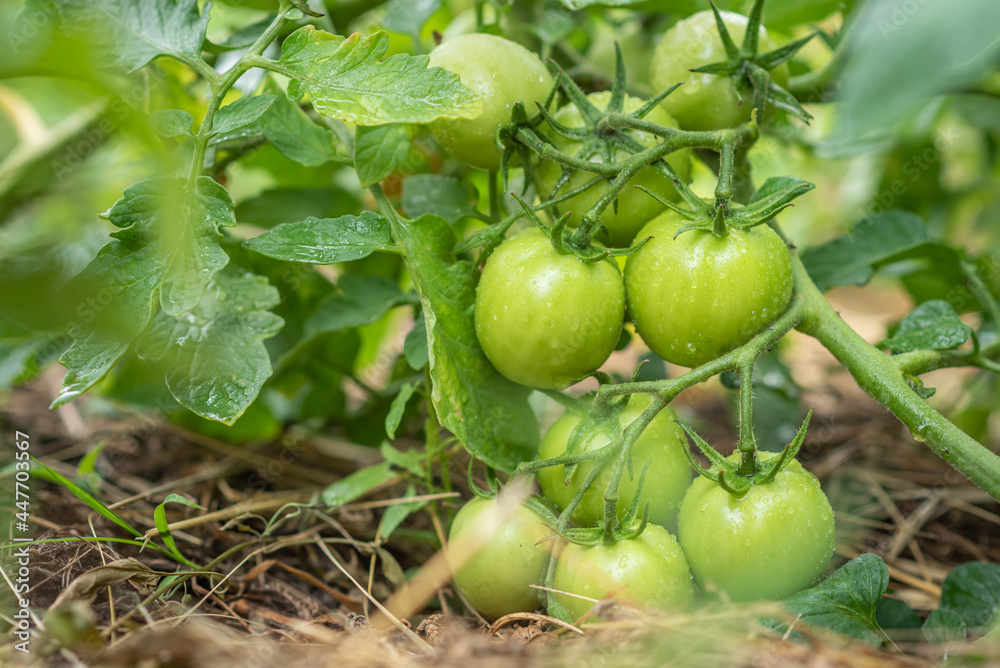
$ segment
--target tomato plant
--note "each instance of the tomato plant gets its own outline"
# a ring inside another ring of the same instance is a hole
[[[640,475],[645,470],[643,491],[639,499],[640,512],[649,502],[648,513],[649,521],[665,527],[674,527],[680,503],[691,482],[690,468],[682,448],[686,447],[683,434],[669,410],[664,410],[653,419],[630,449],[632,476],[624,475],[620,483],[618,515],[621,519],[635,502]],[[577,466],[568,485],[564,483],[564,466],[553,466],[537,472],[539,484],[545,496],[564,509],[579,490],[593,467],[592,462],[583,462]],[[638,417],[650,402],[634,395],[610,426],[597,426],[582,438],[581,451],[595,450],[606,446],[620,434],[621,430]],[[604,514],[603,496],[611,477],[611,469],[604,469],[583,496],[572,516],[581,525],[595,525]],[[539,449],[539,457],[543,459],[558,457],[566,452],[573,431],[581,423],[581,418],[568,412],[556,421],[545,434]]]
[[[678,538],[696,580],[703,589],[737,601],[764,599],[781,599],[815,583],[826,573],[834,550],[834,514],[818,480],[795,460],[791,460],[771,480],[750,486],[741,496],[722,488],[715,480],[702,476],[696,479],[684,498],[678,519]],[[764,464],[780,455],[769,453],[761,457]],[[738,455],[729,459],[736,463]]]
[[[666,360],[688,367],[698,366],[744,344],[785,310],[791,298],[793,285],[791,261],[785,243],[767,226],[754,227],[747,230],[729,229],[720,237],[711,229],[679,230],[690,221],[669,210],[641,229],[639,237],[652,239],[628,260],[624,271],[628,308],[637,330],[647,345]]]
[[[520,506],[514,512],[474,555],[454,572],[454,581],[468,602],[481,613],[496,619],[508,613],[534,610],[541,604],[537,591],[531,585],[541,585],[555,535],[537,512],[526,506]],[[474,531],[485,515],[496,508],[497,500],[477,497],[466,503],[456,514],[449,532],[449,542],[454,544]]]
[[[733,127],[750,119],[752,104],[748,104],[752,90],[740,84],[738,78],[707,72],[691,72],[691,70],[725,60],[728,55],[718,32],[713,11],[705,10],[680,21],[666,31],[656,46],[650,66],[650,82],[655,90],[664,90],[678,83],[684,83],[663,101],[663,107],[687,130],[711,130]],[[744,39],[748,22],[747,17],[731,12],[720,12],[733,40],[740,41]],[[769,73],[778,86],[786,86],[788,76],[787,67],[781,64]],[[772,51],[776,46],[762,25],[758,45],[761,50]]]
[[[636,187],[640,186],[666,199],[676,201],[680,197],[667,176],[651,167],[645,167],[632,178],[617,197],[616,203],[605,209],[601,216],[601,223],[606,226],[610,242],[616,246],[629,246],[641,227],[665,207],[662,203]],[[592,176],[578,170],[554,193],[563,171],[562,166],[553,161],[542,161],[538,167],[537,183],[543,195],[556,195],[583,186]],[[562,202],[559,209],[570,212],[569,225],[576,226],[584,215],[607,191],[606,185],[589,189]],[[583,129],[585,125],[581,111],[571,102],[559,109],[555,116],[557,122],[570,129]],[[672,153],[667,161],[680,179],[689,180],[690,160],[686,151]],[[569,138],[549,131],[557,149],[569,154],[577,154],[584,146],[583,138]],[[677,122],[667,113],[658,107],[645,116],[646,120],[665,127],[677,127]],[[608,90],[589,94],[586,99],[599,110],[606,111],[612,96]],[[589,159],[601,163],[610,155],[611,159],[618,160],[630,155],[623,148],[616,148],[609,151],[595,151]],[[628,131],[629,136],[647,149],[658,144],[655,136],[638,131]],[[626,95],[622,104],[622,113],[635,113],[645,101]]]
[[[539,388],[563,388],[598,368],[608,357],[619,340],[624,316],[624,286],[617,265],[607,260],[588,263],[571,254],[560,253],[554,249],[549,238],[539,228],[528,228],[502,244],[488,257],[478,284],[475,303],[475,327],[479,342],[488,358],[501,374],[517,383]]]
[[[495,170],[499,168],[501,155],[495,144],[495,135],[500,125],[510,121],[512,106],[520,100],[533,107],[533,103],[545,101],[553,85],[552,77],[538,57],[519,44],[495,35],[473,33],[456,36],[443,42],[430,53],[430,65],[443,68],[458,74],[463,84],[474,90],[482,104],[482,112],[473,119],[439,119],[427,125],[431,135],[444,150],[467,164],[484,169]]]
[[[676,538],[660,526],[649,523],[638,537],[588,546],[570,543],[564,547],[557,560],[554,578],[554,589],[574,596],[556,593],[555,597],[567,610],[574,620],[589,612],[593,604],[589,599],[601,600],[607,597],[643,608],[652,608],[674,612],[689,610],[693,604],[693,589],[690,571]]]
[[[441,541],[442,500],[464,490],[452,470],[462,448],[473,458],[469,478],[536,475],[561,512],[550,524],[569,555],[608,553],[629,564],[662,530],[631,536],[647,500],[652,521],[670,526],[688,475],[673,413],[696,425],[717,418],[691,389],[722,376],[738,453],[730,460],[695,439],[713,465],[689,490],[678,524],[696,579],[734,598],[780,597],[821,577],[832,546],[830,514],[815,481],[793,460],[805,428],[778,458],[758,452],[788,441],[787,425],[805,410],[783,343],[786,337],[811,337],[911,434],[993,498],[1000,498],[1000,457],[994,451],[997,374],[1000,370],[1000,261],[991,224],[997,207],[997,2],[927,3],[900,22],[891,2],[772,2],[766,14],[775,40],[761,26],[765,3],[755,0],[744,17],[676,2],[295,0],[209,3],[192,0],[116,0],[115,4],[54,0],[0,8],[0,210],[3,238],[0,260],[0,384],[5,392],[61,364],[65,372],[58,392],[39,382],[55,410],[83,397],[68,431],[118,405],[226,442],[269,442],[302,433],[302,444],[246,484],[282,493],[291,472],[316,482],[333,476],[319,503],[334,511],[365,494],[394,494],[379,526],[361,540],[318,544],[334,564],[353,563],[355,549],[385,566],[383,582],[372,567],[365,596],[404,582],[392,559],[431,556]],[[904,311],[865,339],[843,319],[823,293],[867,284],[879,275]],[[553,596],[516,602],[459,575],[459,585],[485,611],[540,608],[567,617]],[[325,434],[345,442],[352,461],[373,463],[346,477],[321,469]],[[163,554],[188,568],[230,573],[209,557],[197,565],[170,538],[162,503],[154,512]],[[619,24],[630,47],[643,48],[664,26],[648,86],[635,50],[598,43]],[[560,562],[530,549],[520,576],[552,589]],[[928,372],[970,374],[947,403],[934,398]],[[542,438],[539,423],[563,407],[571,411]],[[87,496],[117,526],[139,535],[124,518]],[[480,573],[517,560],[502,550]],[[436,30],[449,16],[448,38],[432,50]],[[873,624],[875,599],[858,619]],[[689,368],[670,376],[663,359]],[[90,411],[89,393],[109,400]],[[588,427],[571,447],[574,424]],[[590,596],[617,591],[611,581]]]

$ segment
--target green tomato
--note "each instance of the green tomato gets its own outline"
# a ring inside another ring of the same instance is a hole
[[[561,389],[600,367],[613,351],[620,337],[624,314],[624,286],[617,264],[608,260],[587,264],[574,255],[558,253],[553,249],[549,239],[539,228],[532,227],[503,242],[486,261],[476,292],[475,325],[479,343],[490,361],[502,375],[518,383],[541,389]]]
[[[538,590],[530,586],[543,583],[554,534],[538,513],[526,506],[520,506],[504,525],[489,538],[479,551],[454,572],[454,582],[470,604],[485,616],[496,618],[514,612],[533,611],[541,605]],[[478,526],[484,514],[493,510],[497,503],[496,499],[487,499],[476,497],[463,506],[456,515],[449,533],[449,541],[453,543]]]
[[[636,238],[653,238],[628,259],[624,273],[628,308],[637,331],[648,346],[667,361],[692,368],[714,359],[747,342],[787,309],[792,294],[793,278],[789,252],[783,241],[770,227],[762,225],[746,230],[731,228],[724,237],[716,237],[711,230],[689,230],[673,238],[678,229],[689,222],[673,211],[667,211],[644,227]]]
[[[736,498],[719,486],[715,481],[702,477],[694,482],[684,498],[679,517],[679,539],[695,578],[701,587],[709,591],[719,591],[733,601],[784,598],[817,582],[826,572],[835,547],[833,511],[817,479],[793,459],[770,482],[753,485],[743,497]],[[764,461],[779,454],[758,452]],[[739,462],[739,454],[734,454],[729,460]]]
[[[649,464],[639,505],[649,502],[649,521],[665,527],[674,527],[681,500],[691,482],[691,470],[683,449],[687,447],[684,432],[674,420],[671,410],[665,408],[651,422],[632,446],[631,455],[634,476],[630,479],[626,469],[619,483],[618,517],[622,518],[635,500],[640,475],[644,467]],[[537,476],[542,493],[560,508],[564,508],[578,491],[593,467],[593,462],[582,462],[576,469],[569,485],[564,484],[564,466],[554,466],[538,471]],[[604,514],[603,497],[612,473],[610,465],[596,479],[573,514],[573,520],[584,525],[595,525]],[[581,417],[568,413],[556,421],[546,433],[539,447],[539,459],[558,457],[566,451],[571,433],[581,421]],[[634,394],[618,418],[620,428],[627,427],[650,403],[649,396]],[[581,445],[584,451],[596,449],[608,444],[616,434],[597,428]]]
[[[558,558],[554,575],[554,588],[560,591],[600,600],[607,596],[645,608],[654,608],[670,611],[685,611],[693,606],[692,577],[683,553],[676,539],[662,527],[648,523],[645,529],[637,538],[619,541],[613,544],[599,544],[594,546],[566,545]],[[593,604],[585,599],[555,593],[554,598],[565,606],[575,620],[588,612]]]
[[[713,130],[732,127],[749,120],[752,107],[752,88],[742,102],[736,85],[731,77],[689,71],[703,65],[729,60],[718,33],[713,11],[705,10],[678,22],[666,31],[656,48],[651,62],[650,79],[654,91],[662,91],[678,83],[684,83],[663,101],[662,106],[676,118],[682,128],[689,130]],[[748,18],[732,12],[721,12],[725,24],[734,42],[740,46],[746,31]],[[761,25],[758,40],[758,54],[773,50],[776,46],[765,29]],[[782,65],[769,72],[773,81],[783,87],[787,85],[788,73],[786,65]]]
[[[500,125],[510,122],[514,103],[524,101],[529,114],[535,110],[535,102],[544,102],[553,86],[553,79],[537,56],[519,44],[494,35],[473,33],[456,36],[442,43],[431,52],[429,65],[441,67],[458,74],[461,82],[477,93],[483,104],[482,114],[472,119],[438,119],[427,125],[430,134],[444,150],[466,164],[489,170],[499,170],[501,154],[495,143],[495,135]]]
[[[677,201],[679,196],[670,179],[649,166],[637,173],[620,192],[617,198],[617,211],[613,203],[603,211],[601,221],[607,228],[611,244],[615,246],[628,246],[644,224],[664,209],[662,203],[634,186],[642,186],[668,200]],[[608,191],[608,184],[601,183],[559,205],[560,212],[572,212],[568,225],[577,226],[585,213]],[[536,180],[541,196],[548,197],[562,176],[562,164],[547,160],[539,163]],[[584,127],[584,121],[577,107],[571,103],[558,110],[554,118],[563,125],[570,127]],[[666,161],[685,182],[690,178],[690,158],[686,150],[671,153]],[[544,125],[539,129],[552,139],[557,149],[572,156],[582,147],[580,143],[557,134]],[[644,117],[646,121],[669,127],[679,127],[673,117],[658,107]],[[591,172],[577,171],[561,189],[560,194],[581,186],[595,177]],[[646,132],[628,131],[629,135],[648,149],[660,143],[656,136]],[[609,91],[588,94],[588,100],[601,110],[605,110],[612,94]],[[626,95],[623,113],[632,113],[641,107],[646,101]],[[613,159],[620,160],[630,157],[627,151],[618,149]],[[600,152],[590,158],[591,162],[604,163],[604,156]]]

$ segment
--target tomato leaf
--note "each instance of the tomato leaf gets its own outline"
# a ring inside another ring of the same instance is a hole
[[[305,25],[284,40],[279,66],[294,80],[289,87],[290,94],[306,91],[317,111],[326,116],[363,125],[378,125],[388,123],[425,123],[438,118],[471,118],[481,113],[481,103],[477,96],[460,82],[458,76],[441,68],[427,68],[428,56],[394,55],[383,61],[377,61],[389,48],[389,39],[387,33],[379,32],[363,39],[356,33],[345,39]]]
[[[167,387],[179,403],[204,418],[232,425],[254,400],[272,371],[269,355],[262,341],[275,335],[284,324],[283,319],[267,310],[281,302],[278,293],[264,277],[226,272],[218,274],[198,305],[187,313],[172,317],[161,310],[137,342],[136,351],[145,362],[165,370]]]
[[[182,136],[191,138],[193,136],[192,129],[194,121],[193,117],[188,112],[177,109],[166,109],[156,111],[152,113],[150,118],[151,124],[155,132],[164,137],[173,137]]]
[[[89,0],[60,0],[50,3],[50,9],[58,19],[60,30],[70,36],[84,39],[97,44],[100,57],[110,64],[130,72],[140,68],[161,55],[168,55],[185,61],[200,60],[208,22],[210,5],[206,5],[204,12],[199,13],[198,0],[108,0],[100,2]]]
[[[960,320],[955,310],[948,302],[941,300],[932,300],[921,304],[903,319],[893,337],[885,339],[882,343],[894,354],[921,350],[944,350],[954,348],[968,341],[973,329]]]
[[[802,260],[811,277],[821,291],[844,285],[865,285],[874,275],[876,268],[900,259],[905,252],[920,248],[929,242],[926,225],[916,214],[893,210],[867,217],[857,223],[850,234],[836,239],[822,246],[806,250],[802,255]]]
[[[430,174],[412,175],[403,182],[401,202],[404,213],[412,219],[425,214],[434,214],[454,223],[464,216],[475,214],[475,210],[470,202],[473,194],[470,187],[457,178]]]
[[[360,214],[360,207],[354,194],[332,184],[321,187],[284,187],[265,190],[256,196],[240,201],[235,210],[237,220],[242,224],[248,224],[270,228],[282,223],[305,221],[308,217],[323,218],[335,218]]]
[[[358,216],[350,215],[337,218],[309,218],[301,222],[281,224],[257,237],[245,241],[244,246],[256,252],[280,260],[318,264],[329,264],[363,258],[377,251],[390,249],[392,245],[388,221],[374,212],[367,211]]]
[[[865,553],[845,564],[817,586],[789,597],[785,602],[792,614],[799,615],[802,621],[829,629],[876,644],[881,642],[880,629],[875,617],[878,604],[888,587],[889,573],[884,561],[875,554]]]
[[[329,296],[322,300],[306,321],[305,330],[307,336],[346,329],[374,323],[390,309],[411,300],[393,281],[379,276],[367,276],[352,274],[345,274],[337,281],[340,292]]]
[[[520,462],[532,459],[537,452],[538,426],[527,398],[529,390],[506,379],[493,368],[478,344],[473,318],[475,287],[471,264],[455,260],[452,253],[457,237],[448,222],[438,216],[424,215],[417,219],[400,223],[400,241],[406,249],[408,269],[421,298],[428,341],[432,399],[440,422],[460,439],[468,450],[491,466],[504,471],[512,471]]]
[[[273,82],[269,82],[265,87],[265,91],[275,96],[275,101],[259,119],[258,124],[263,134],[279,152],[287,158],[304,165],[313,167],[322,165],[330,161],[345,159],[336,150],[336,137],[331,131],[318,125]]]
[[[83,393],[104,376],[146,327],[153,316],[155,295],[166,315],[176,316],[196,306],[213,276],[227,264],[229,258],[219,245],[219,227],[235,224],[232,201],[226,189],[210,178],[198,177],[195,189],[187,190],[180,179],[154,178],[130,186],[105,216],[121,229],[111,234],[115,239],[104,246],[73,283],[89,305],[87,317],[91,321],[87,328],[72,322],[67,331],[74,342],[59,360],[68,369],[59,394],[52,407],[57,408]]]
[[[941,598],[941,609],[957,613],[969,628],[978,629],[988,626],[1000,611],[1000,565],[984,562],[971,562],[956,567],[949,572],[942,585]]]
[[[354,166],[362,188],[366,188],[389,176],[392,172],[405,163],[410,153],[412,137],[412,131],[410,127],[400,124],[390,124],[370,128],[359,125],[356,132]]]
[[[212,130],[212,135],[222,135],[253,124],[261,118],[273,104],[278,96],[262,94],[253,96],[241,98],[219,109],[214,119]]]

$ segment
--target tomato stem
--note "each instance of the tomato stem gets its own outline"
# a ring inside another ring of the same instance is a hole
[[[905,358],[901,364],[866,341],[848,325],[825,299],[809,276],[796,252],[791,253],[797,291],[805,308],[805,316],[798,327],[800,331],[815,338],[830,351],[851,374],[862,389],[890,411],[907,426],[916,440],[923,441],[954,468],[996,499],[1000,500],[1000,457],[969,436],[926,402],[908,383],[900,366],[910,365],[920,368],[930,356],[922,353],[916,357]]]

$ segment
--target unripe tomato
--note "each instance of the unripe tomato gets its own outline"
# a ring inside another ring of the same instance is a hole
[[[732,127],[748,120],[753,106],[752,87],[740,104],[740,96],[732,77],[712,74],[691,72],[693,68],[728,60],[711,10],[705,10],[678,22],[665,33],[655,49],[650,70],[650,80],[654,91],[660,92],[678,83],[684,83],[663,101],[662,106],[676,118],[682,128],[689,130],[711,130]],[[745,34],[748,20],[745,16],[730,12],[721,12],[725,24],[735,44],[740,45]],[[758,53],[768,52],[777,47],[761,25],[758,41]],[[770,71],[771,78],[780,86],[786,86],[788,77],[787,66],[782,65]]]
[[[458,74],[461,81],[479,95],[483,105],[482,113],[474,119],[437,119],[426,126],[437,143],[447,152],[463,162],[479,168],[493,170],[499,169],[501,154],[495,143],[495,135],[500,125],[510,122],[513,104],[524,100],[528,113],[535,111],[534,102],[544,102],[553,86],[552,77],[537,56],[519,44],[495,35],[472,33],[457,36],[443,42],[431,52],[429,65],[443,68]]]
[[[689,230],[673,238],[678,229],[689,222],[673,211],[667,211],[644,227],[636,238],[653,238],[628,259],[624,273],[628,308],[637,331],[648,346],[667,361],[687,367],[695,367],[718,357],[750,340],[787,308],[792,295],[793,279],[789,251],[780,237],[764,224],[745,230],[730,228],[724,237],[716,237],[711,230]]]
[[[639,505],[649,502],[649,521],[665,527],[674,527],[681,500],[691,482],[691,470],[683,450],[687,446],[683,430],[677,424],[670,409],[663,409],[651,422],[632,446],[631,457],[634,475],[630,479],[626,470],[620,480],[618,512],[619,519],[629,510],[636,495],[640,475],[644,467],[649,464]],[[560,508],[564,508],[577,492],[593,467],[593,462],[584,462],[578,465],[569,485],[563,483],[564,466],[554,466],[538,471],[537,476],[542,493]],[[604,513],[603,497],[612,473],[609,466],[596,479],[573,514],[573,519],[583,525],[595,525]],[[539,459],[547,459],[561,455],[566,451],[571,433],[582,419],[568,412],[556,421],[546,433],[539,447]],[[622,428],[633,422],[650,403],[649,396],[635,394],[617,419]],[[581,445],[584,450],[593,450],[608,444],[614,435],[597,428]]]
[[[661,203],[635,186],[642,186],[668,200],[677,201],[680,196],[669,179],[651,167],[646,167],[637,173],[619,193],[617,211],[613,204],[604,210],[601,220],[607,228],[611,244],[618,247],[629,246],[641,227],[665,208]],[[601,183],[559,205],[560,212],[572,212],[568,225],[577,226],[585,213],[608,191],[608,184]],[[562,165],[554,161],[547,160],[540,163],[537,170],[537,182],[540,193],[544,198],[550,195],[562,173]],[[666,161],[685,182],[690,178],[690,158],[687,150],[671,153]],[[577,107],[571,103],[559,109],[554,118],[561,124],[570,127],[584,127],[584,121]],[[574,156],[582,144],[548,130],[542,125],[540,130],[549,136],[560,151]],[[677,122],[658,106],[645,117],[646,121],[669,127],[678,127]],[[593,179],[594,174],[578,170],[559,191],[566,192],[580,186]],[[646,132],[628,131],[630,135],[647,149],[660,143],[656,136]],[[589,94],[587,99],[600,109],[605,110],[612,94],[608,90]],[[632,113],[641,107],[646,101],[626,95],[623,113]],[[626,150],[616,150],[614,160],[621,160],[631,156]],[[603,155],[598,153],[590,158],[591,162],[604,163]]]
[[[530,586],[542,584],[549,554],[552,547],[554,534],[539,514],[526,506],[521,506],[478,552],[454,573],[454,582],[470,604],[485,616],[496,618],[514,612],[534,611],[540,604],[538,590]],[[476,497],[463,506],[456,515],[449,533],[449,541],[454,542],[477,527],[483,514],[495,507],[497,500]]]
[[[817,479],[793,459],[771,482],[752,485],[744,496],[736,498],[712,480],[702,477],[694,481],[684,498],[679,516],[679,539],[697,583],[708,591],[717,590],[733,601],[784,598],[817,582],[826,572],[835,547],[833,511]],[[765,461],[779,453],[757,453]],[[740,455],[734,454],[729,460],[737,462]]]
[[[558,558],[554,575],[554,588],[560,591],[599,600],[607,596],[645,608],[655,608],[668,611],[685,611],[693,606],[693,592],[692,579],[686,560],[674,536],[658,525],[648,524],[637,538],[592,546],[567,544]],[[589,611],[594,603],[577,597],[555,594],[555,598],[566,607],[574,619],[580,618]]]
[[[487,357],[501,374],[518,383],[541,389],[561,389],[600,367],[613,351],[620,337],[624,313],[624,286],[616,263],[607,259],[587,265],[576,256],[555,252],[547,235],[534,226],[505,241],[488,257],[478,284],[475,307],[475,323],[478,340]]]

